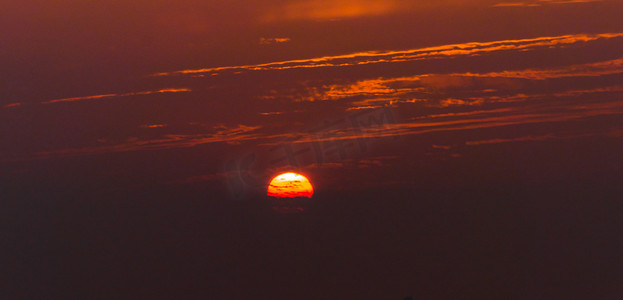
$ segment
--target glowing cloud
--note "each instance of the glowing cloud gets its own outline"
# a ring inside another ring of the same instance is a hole
[[[377,104],[383,102],[418,102],[412,97],[425,96],[430,88],[437,90],[451,88],[471,89],[476,88],[501,88],[507,90],[521,87],[517,79],[538,80],[543,80],[574,77],[595,77],[623,73],[623,58],[605,61],[546,69],[507,70],[497,72],[481,73],[424,74],[404,77],[365,79],[350,83],[307,87],[303,94],[285,95],[296,101],[314,101],[339,100],[361,96],[367,99],[353,104],[363,105]],[[454,99],[445,99],[446,106],[454,104],[468,104],[473,105],[476,103],[464,103],[460,100]],[[507,103],[521,98],[527,98],[520,95],[516,97],[506,97]],[[488,97],[484,96],[478,98],[495,100],[495,96]],[[610,89],[606,91],[619,91]]]
[[[331,20],[364,16],[383,15],[398,10],[399,6],[397,1],[393,0],[306,0],[288,4],[283,7],[278,8],[271,11],[264,16],[262,20],[268,22],[280,20]]]
[[[509,40],[503,40],[488,42],[474,42],[459,44],[452,44],[432,47],[390,51],[370,51],[331,56],[326,56],[304,59],[281,61],[258,64],[216,67],[197,69],[191,69],[153,74],[153,76],[192,75],[206,73],[217,75],[222,72],[227,71],[233,72],[250,71],[279,70],[306,68],[333,67],[341,67],[381,63],[407,62],[420,60],[480,55],[486,53],[505,51],[526,51],[546,48],[567,47],[577,43],[588,42],[597,40],[619,38],[623,37],[623,33],[604,33],[600,34],[584,34],[568,35]]]
[[[278,43],[283,43],[288,42],[292,39],[288,38],[266,38],[262,37],[259,41],[261,45],[266,45]]]

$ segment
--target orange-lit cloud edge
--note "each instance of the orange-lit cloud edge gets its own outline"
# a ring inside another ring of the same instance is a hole
[[[353,109],[372,108],[392,102],[411,102],[426,101],[418,98],[427,93],[430,88],[441,89],[448,87],[459,87],[464,88],[481,86],[494,85],[513,85],[515,80],[532,80],[541,81],[545,80],[575,77],[594,77],[623,73],[623,58],[605,61],[546,69],[507,70],[498,72],[478,73],[425,74],[403,77],[367,79],[359,80],[353,83],[326,85],[319,87],[309,87],[306,92],[289,95],[285,91],[282,97],[291,97],[293,101],[333,101],[363,96],[367,99],[353,102]],[[449,106],[453,104],[481,104],[485,102],[512,102],[523,99],[541,97],[547,94],[528,94],[523,93],[513,96],[506,96],[502,99],[498,96],[486,96],[472,97],[465,99],[440,99],[438,103],[429,104],[433,106]],[[553,93],[546,95],[560,96],[602,92],[619,92],[622,86],[611,86],[585,90],[571,90]],[[474,79],[481,79],[475,82]]]
[[[235,71],[280,70],[302,68],[335,67],[339,67],[380,63],[403,62],[443,57],[466,56],[491,52],[504,51],[525,51],[545,48],[570,46],[576,43],[593,41],[603,39],[623,38],[623,33],[602,33],[600,34],[583,34],[552,36],[525,39],[503,40],[488,42],[474,42],[404,50],[390,51],[374,51],[358,52],[342,55],[317,57],[313,58],[292,60],[246,65],[229,66],[195,69],[190,69],[152,74],[154,76],[188,75],[208,73],[216,75],[223,71]]]

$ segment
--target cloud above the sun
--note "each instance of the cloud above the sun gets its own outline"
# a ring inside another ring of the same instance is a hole
[[[524,39],[502,40],[487,42],[474,42],[458,44],[452,44],[430,47],[401,50],[383,50],[358,52],[340,55],[324,56],[305,59],[299,59],[247,65],[239,65],[193,69],[188,69],[170,72],[164,72],[153,74],[153,76],[194,75],[218,75],[223,72],[260,71],[269,70],[283,70],[305,68],[316,68],[341,67],[383,63],[397,63],[429,59],[482,55],[486,53],[516,51],[528,51],[540,49],[569,47],[577,44],[600,40],[623,38],[623,33],[603,33],[601,34],[581,34],[541,37]]]

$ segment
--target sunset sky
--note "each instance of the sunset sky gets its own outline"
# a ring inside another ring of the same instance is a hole
[[[0,208],[3,259],[8,294],[21,298],[106,298],[299,299],[453,299],[612,299],[621,297],[623,232],[623,0],[541,0],[511,1],[469,0],[314,0],[144,1],[2,0],[0,4]],[[313,198],[303,213],[281,214],[272,210],[265,191],[273,177],[286,171],[304,174],[313,186]]]

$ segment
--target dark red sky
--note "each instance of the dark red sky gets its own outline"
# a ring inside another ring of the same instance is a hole
[[[623,129],[623,3],[619,1],[503,1],[299,0],[257,1],[40,1],[0,2],[0,188],[11,293],[29,298],[106,295],[206,297],[212,299],[248,298],[273,299],[400,299],[408,294],[436,299],[615,298],[622,294],[616,283],[623,279],[620,254]],[[305,213],[285,216],[273,213],[263,193],[271,177],[284,170],[305,173],[314,184],[315,196]]]

